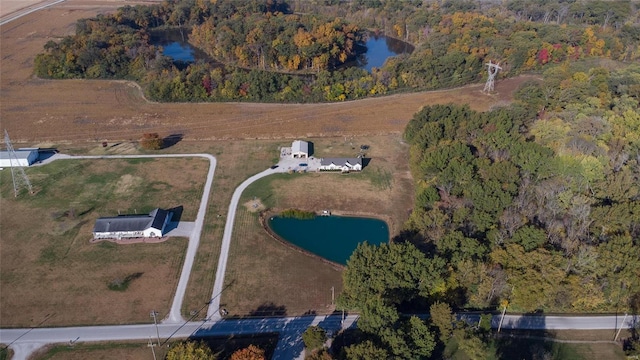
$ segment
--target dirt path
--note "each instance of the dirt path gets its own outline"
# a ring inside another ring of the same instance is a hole
[[[144,132],[157,132],[164,136],[172,134],[183,134],[185,139],[283,138],[380,134],[401,132],[414,113],[424,105],[450,102],[470,104],[476,111],[511,102],[513,91],[528,77],[521,77],[496,81],[497,95],[490,96],[481,94],[482,84],[451,90],[398,95],[342,103],[318,104],[196,103],[152,103],[145,100],[136,84],[120,81],[70,80],[41,80],[33,77],[33,60],[47,42],[73,33],[75,20],[113,11],[126,3],[121,0],[69,0],[24,16],[1,27],[0,51],[2,62],[0,73],[0,109],[3,125],[15,142],[127,140],[140,138]]]

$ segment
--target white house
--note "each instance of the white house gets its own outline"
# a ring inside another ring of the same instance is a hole
[[[4,150],[0,151],[0,168],[16,166],[27,167],[34,163],[38,157],[38,149],[19,149],[14,151],[18,160],[12,156],[8,151]]]
[[[357,171],[362,171],[362,158],[322,158],[319,170],[324,171],[340,171],[344,172]]]
[[[163,237],[166,226],[169,222],[172,216],[171,212],[157,208],[147,215],[122,215],[114,217],[102,217],[97,219],[94,228],[93,233],[94,239],[103,239],[107,238],[112,239],[151,237]]]
[[[309,142],[304,141],[300,140],[295,140],[292,144],[292,148],[291,154],[292,158],[307,158],[311,155],[310,152],[310,146]]]

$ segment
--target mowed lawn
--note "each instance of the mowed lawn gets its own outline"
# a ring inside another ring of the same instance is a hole
[[[195,219],[209,162],[199,158],[172,158],[168,159],[133,159],[59,160],[47,165],[25,169],[36,192],[32,195],[22,192],[18,198],[14,198],[10,168],[0,171],[1,188],[0,237],[0,326],[9,327],[114,324],[138,322],[149,322],[149,311],[155,309],[163,316],[168,313],[188,241],[183,238],[171,238],[163,243],[118,245],[109,242],[91,243],[93,225],[97,217],[134,213],[147,213],[156,207],[166,208],[183,207],[182,220],[191,221]],[[120,285],[120,290],[110,290],[115,284]]]

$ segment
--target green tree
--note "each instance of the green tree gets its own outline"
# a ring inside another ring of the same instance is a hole
[[[440,339],[443,343],[447,343],[447,342],[453,333],[453,327],[455,320],[455,316],[454,316],[451,308],[448,304],[440,302],[436,302],[431,305],[429,310],[431,322],[439,329],[439,335]]]
[[[310,350],[314,350],[323,347],[327,339],[326,331],[318,326],[311,326],[304,331],[303,335],[302,333],[302,338],[306,348]]]
[[[383,359],[389,359],[389,353],[384,348],[377,345],[370,340],[367,340],[362,342],[354,344],[345,348],[345,358],[348,360],[360,360]]]

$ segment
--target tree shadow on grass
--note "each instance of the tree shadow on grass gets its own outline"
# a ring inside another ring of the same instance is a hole
[[[500,324],[501,315],[497,315],[492,318],[492,326],[496,332],[494,334],[494,344],[496,351],[497,359],[514,359],[533,360],[553,358],[554,359],[567,359],[576,358],[577,354],[574,353],[573,349],[563,344],[552,341],[555,335],[547,329],[546,318],[542,312],[533,312],[513,320],[506,318],[503,322],[501,328],[501,332],[497,334],[497,328]]]
[[[185,134],[179,133],[175,133],[167,136],[163,138],[163,144],[162,148],[165,149],[171,147],[175,145],[183,139],[184,135]]]
[[[286,307],[283,305],[277,305],[272,302],[265,302],[259,306],[255,309],[250,311],[249,314],[250,317],[282,317],[287,315]]]

